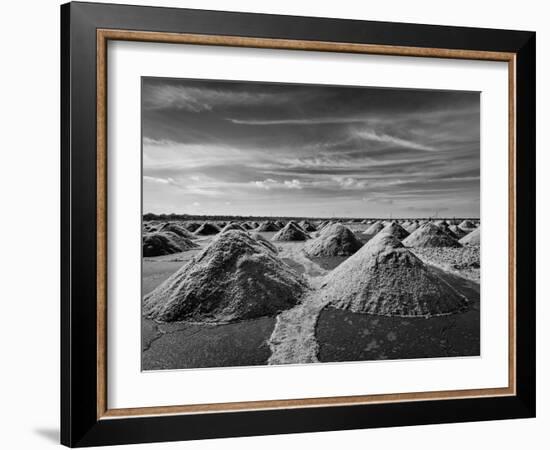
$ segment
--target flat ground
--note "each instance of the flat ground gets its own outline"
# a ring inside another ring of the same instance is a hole
[[[320,302],[314,291],[295,307],[282,313],[277,317],[267,317],[230,324],[208,325],[183,322],[163,324],[144,318],[142,322],[142,369],[149,370],[241,366],[272,364],[420,358],[462,356],[475,356],[480,354],[479,267],[463,264],[480,253],[478,249],[454,249],[449,251],[436,249],[432,250],[413,251],[437,273],[469,299],[472,308],[463,313],[429,318],[407,318],[376,316],[353,313],[332,308]],[[313,287],[328,273],[344,261],[346,257],[318,258],[308,259],[302,252],[303,242],[275,243],[284,261],[308,278]],[[214,238],[204,236],[199,243],[201,248],[171,255],[143,259],[142,296],[150,292],[187,262]],[[370,238],[361,234],[366,225],[352,224],[350,228],[365,242]],[[270,240],[275,233],[260,233]]]

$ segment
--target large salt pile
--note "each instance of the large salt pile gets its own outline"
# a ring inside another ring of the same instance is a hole
[[[303,241],[308,239],[309,235],[300,228],[291,220],[287,225],[273,236],[272,241]]]
[[[359,313],[394,316],[429,316],[447,314],[462,310],[467,307],[467,300],[450,285],[436,275],[418,258],[407,249],[394,237],[381,233],[372,239],[360,250],[336,268],[324,280],[321,293],[331,306]]]
[[[285,225],[285,223],[279,220],[275,222],[275,225],[279,228],[277,229],[282,229]]]
[[[184,266],[143,299],[143,312],[147,317],[161,321],[170,321],[188,320],[206,322],[228,322],[254,318],[276,314],[295,305],[307,286],[304,280],[292,269],[279,258],[246,233],[239,231],[228,231],[217,236],[201,254]]]
[[[464,245],[473,246],[479,246],[480,244],[480,227],[479,227],[474,230],[468,234],[461,238],[459,242]]]
[[[300,224],[299,224],[302,229],[307,232],[312,232],[317,231],[317,228],[312,224],[308,221],[304,221],[300,222]]]
[[[384,227],[380,232],[381,233],[389,234],[393,236],[400,241],[404,239],[409,236],[409,232],[405,230],[402,226],[395,222],[392,222]]]
[[[173,254],[184,251],[177,241],[177,235],[170,232],[152,232],[144,234],[142,241],[142,252],[144,257],[150,257]]]
[[[162,224],[158,227],[158,231],[171,232],[177,235],[191,240],[196,239],[196,236],[189,231],[183,226],[179,224],[171,222]]]
[[[208,222],[204,222],[195,232],[196,235],[212,235],[217,234],[221,231],[220,230],[215,224]]]
[[[304,251],[307,255],[312,257],[335,256],[348,256],[353,254],[362,247],[362,243],[357,239],[351,230],[341,224],[333,224],[326,227],[320,232],[319,236],[305,244]]]
[[[407,237],[407,238],[403,240],[403,244],[408,247],[461,247],[460,243],[441,228],[431,222],[427,222],[421,226]]]
[[[368,235],[374,235],[381,231],[384,227],[384,225],[382,222],[378,221],[377,221],[370,226],[370,227],[365,230],[363,234]]]
[[[254,229],[258,228],[259,225],[260,224],[254,221],[250,221],[252,222],[248,222],[249,228],[250,229]]]
[[[256,230],[256,231],[261,232],[270,232],[279,231],[280,228],[274,223],[270,221],[264,221]]]

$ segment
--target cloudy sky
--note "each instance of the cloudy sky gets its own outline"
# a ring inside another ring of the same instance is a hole
[[[143,158],[143,212],[159,213],[219,214],[330,217],[409,217],[434,215],[475,217],[479,216],[480,136],[480,110],[479,93],[471,92],[391,89],[154,78],[142,78]]]

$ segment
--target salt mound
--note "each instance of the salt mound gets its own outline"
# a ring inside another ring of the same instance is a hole
[[[374,235],[381,231],[384,227],[384,226],[381,221],[377,221],[371,225],[367,230],[365,230],[363,234],[370,235]]]
[[[453,225],[449,226],[449,231],[453,233],[458,239],[460,239],[465,236],[466,236],[467,233],[457,225]]]
[[[474,246],[476,245],[480,245],[480,228],[476,228],[476,229],[468,234],[461,238],[459,242],[464,245]]]
[[[317,229],[314,225],[307,221],[303,221],[299,224],[302,229],[307,232],[312,232],[317,231]]]
[[[427,222],[421,226],[407,237],[407,238],[403,240],[403,244],[408,247],[461,247],[461,244],[456,239],[452,237],[440,227],[430,222]]]
[[[285,227],[274,235],[272,239],[274,241],[303,241],[308,239],[309,235],[296,225],[294,222],[290,221]]]
[[[204,222],[197,230],[196,228],[195,234],[198,235],[212,235],[217,234],[221,231],[220,230],[215,224],[207,222]]]
[[[415,231],[420,225],[417,223],[419,222],[411,222],[411,224],[405,227],[406,231],[410,232],[409,233],[409,234]]]
[[[240,224],[239,224],[242,229],[246,231],[246,230],[250,230],[256,227],[252,227],[248,222],[244,222]]]
[[[328,226],[321,231],[319,236],[305,244],[304,251],[307,255],[312,257],[333,256],[348,256],[353,254],[362,247],[362,243],[356,238],[353,232],[346,227],[340,224],[334,224]]]
[[[184,266],[143,299],[143,314],[150,318],[167,322],[183,320],[189,320],[205,322],[227,322],[273,315],[294,306],[307,287],[305,281],[278,257],[244,232],[236,231],[230,231],[219,234],[201,254]]]
[[[187,230],[193,233],[194,232],[202,225],[196,222],[186,222],[184,226]]]
[[[181,237],[189,239],[196,239],[196,236],[194,235],[183,226],[179,224],[171,222],[163,224],[159,226],[158,231],[162,231],[171,232]]]
[[[382,233],[389,234],[393,236],[400,241],[404,239],[409,236],[409,232],[405,230],[402,226],[395,222],[394,222],[387,225],[379,232]]]
[[[270,232],[279,231],[280,228],[274,223],[270,221],[264,221],[256,230],[256,231],[263,232]]]
[[[278,228],[279,229],[283,228],[285,225],[285,223],[279,220],[280,221],[276,221],[275,224]]]
[[[252,222],[248,222],[248,226],[249,224],[250,229],[254,229],[258,228],[259,225],[260,224],[254,221],[250,221]]]
[[[175,240],[176,236],[174,233],[166,232],[153,232],[144,234],[142,241],[142,247],[143,257],[151,257],[171,254],[181,252],[182,249]]]
[[[239,223],[235,222],[229,222],[222,230],[222,232],[226,232],[231,230],[246,231]]]
[[[447,314],[462,310],[467,307],[467,300],[450,285],[429,270],[425,264],[391,235],[380,233],[370,241],[360,250],[327,275],[322,286],[322,294],[331,306],[359,313],[393,316],[427,316]]]
[[[251,237],[255,239],[259,243],[263,245],[270,251],[276,254],[278,253],[277,247],[259,233],[256,232],[251,234]]]
[[[469,220],[463,220],[458,226],[464,230],[466,231],[468,230],[472,230],[476,228],[476,224]]]

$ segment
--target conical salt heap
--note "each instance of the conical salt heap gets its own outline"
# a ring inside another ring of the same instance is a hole
[[[309,239],[309,235],[306,233],[297,225],[291,220],[284,228],[279,231],[273,236],[272,241],[303,241]]]
[[[353,232],[343,225],[339,224],[333,224],[324,228],[316,238],[308,242],[304,246],[304,251],[307,255],[312,257],[333,256],[348,256],[353,254],[362,247],[362,243],[355,236]]]
[[[185,228],[189,231],[193,233],[194,232],[202,225],[196,222],[186,222],[184,225]]]
[[[256,231],[261,232],[270,232],[279,231],[280,228],[274,223],[270,221],[264,221],[256,230]]]
[[[466,231],[470,231],[475,229],[476,228],[476,224],[469,220],[463,220],[458,226],[464,230]]]
[[[144,234],[142,241],[142,249],[143,257],[152,257],[172,254],[184,251],[177,241],[177,235],[170,232],[152,232]]]
[[[206,322],[228,322],[254,318],[276,314],[295,305],[307,286],[304,280],[292,269],[279,258],[243,231],[229,231],[219,235],[194,259],[182,267],[173,275],[143,299],[143,314],[150,318],[167,322],[183,320]]]
[[[207,222],[204,222],[197,230],[196,228],[195,234],[198,235],[212,235],[217,234],[221,231],[220,230],[215,224]]]
[[[313,232],[317,231],[317,229],[314,225],[307,221],[303,221],[299,224],[302,229],[303,230],[307,232]]]
[[[158,227],[158,231],[171,232],[177,235],[191,240],[196,239],[196,236],[189,231],[183,226],[179,224],[171,222],[167,222],[169,223],[165,223]]]
[[[452,237],[440,227],[430,222],[427,222],[421,226],[402,241],[405,246],[410,247],[461,247],[461,244],[456,239]]]
[[[363,234],[368,235],[374,235],[381,231],[384,227],[383,223],[379,221],[377,221],[370,226],[370,227],[365,230]]]
[[[275,224],[278,228],[278,229],[282,229],[285,225],[285,223],[279,220],[280,221],[276,221]]]
[[[336,268],[324,280],[321,293],[331,306],[359,313],[392,316],[429,316],[453,313],[467,308],[467,300],[450,285],[435,274],[418,258],[391,235],[380,233],[372,239],[360,250]]]
[[[379,233],[382,233],[389,234],[393,236],[400,241],[404,239],[409,236],[409,232],[405,230],[402,226],[395,222],[394,222],[385,226]]]
[[[474,230],[468,234],[461,238],[459,242],[464,245],[473,246],[480,245],[480,227],[479,227]]]

